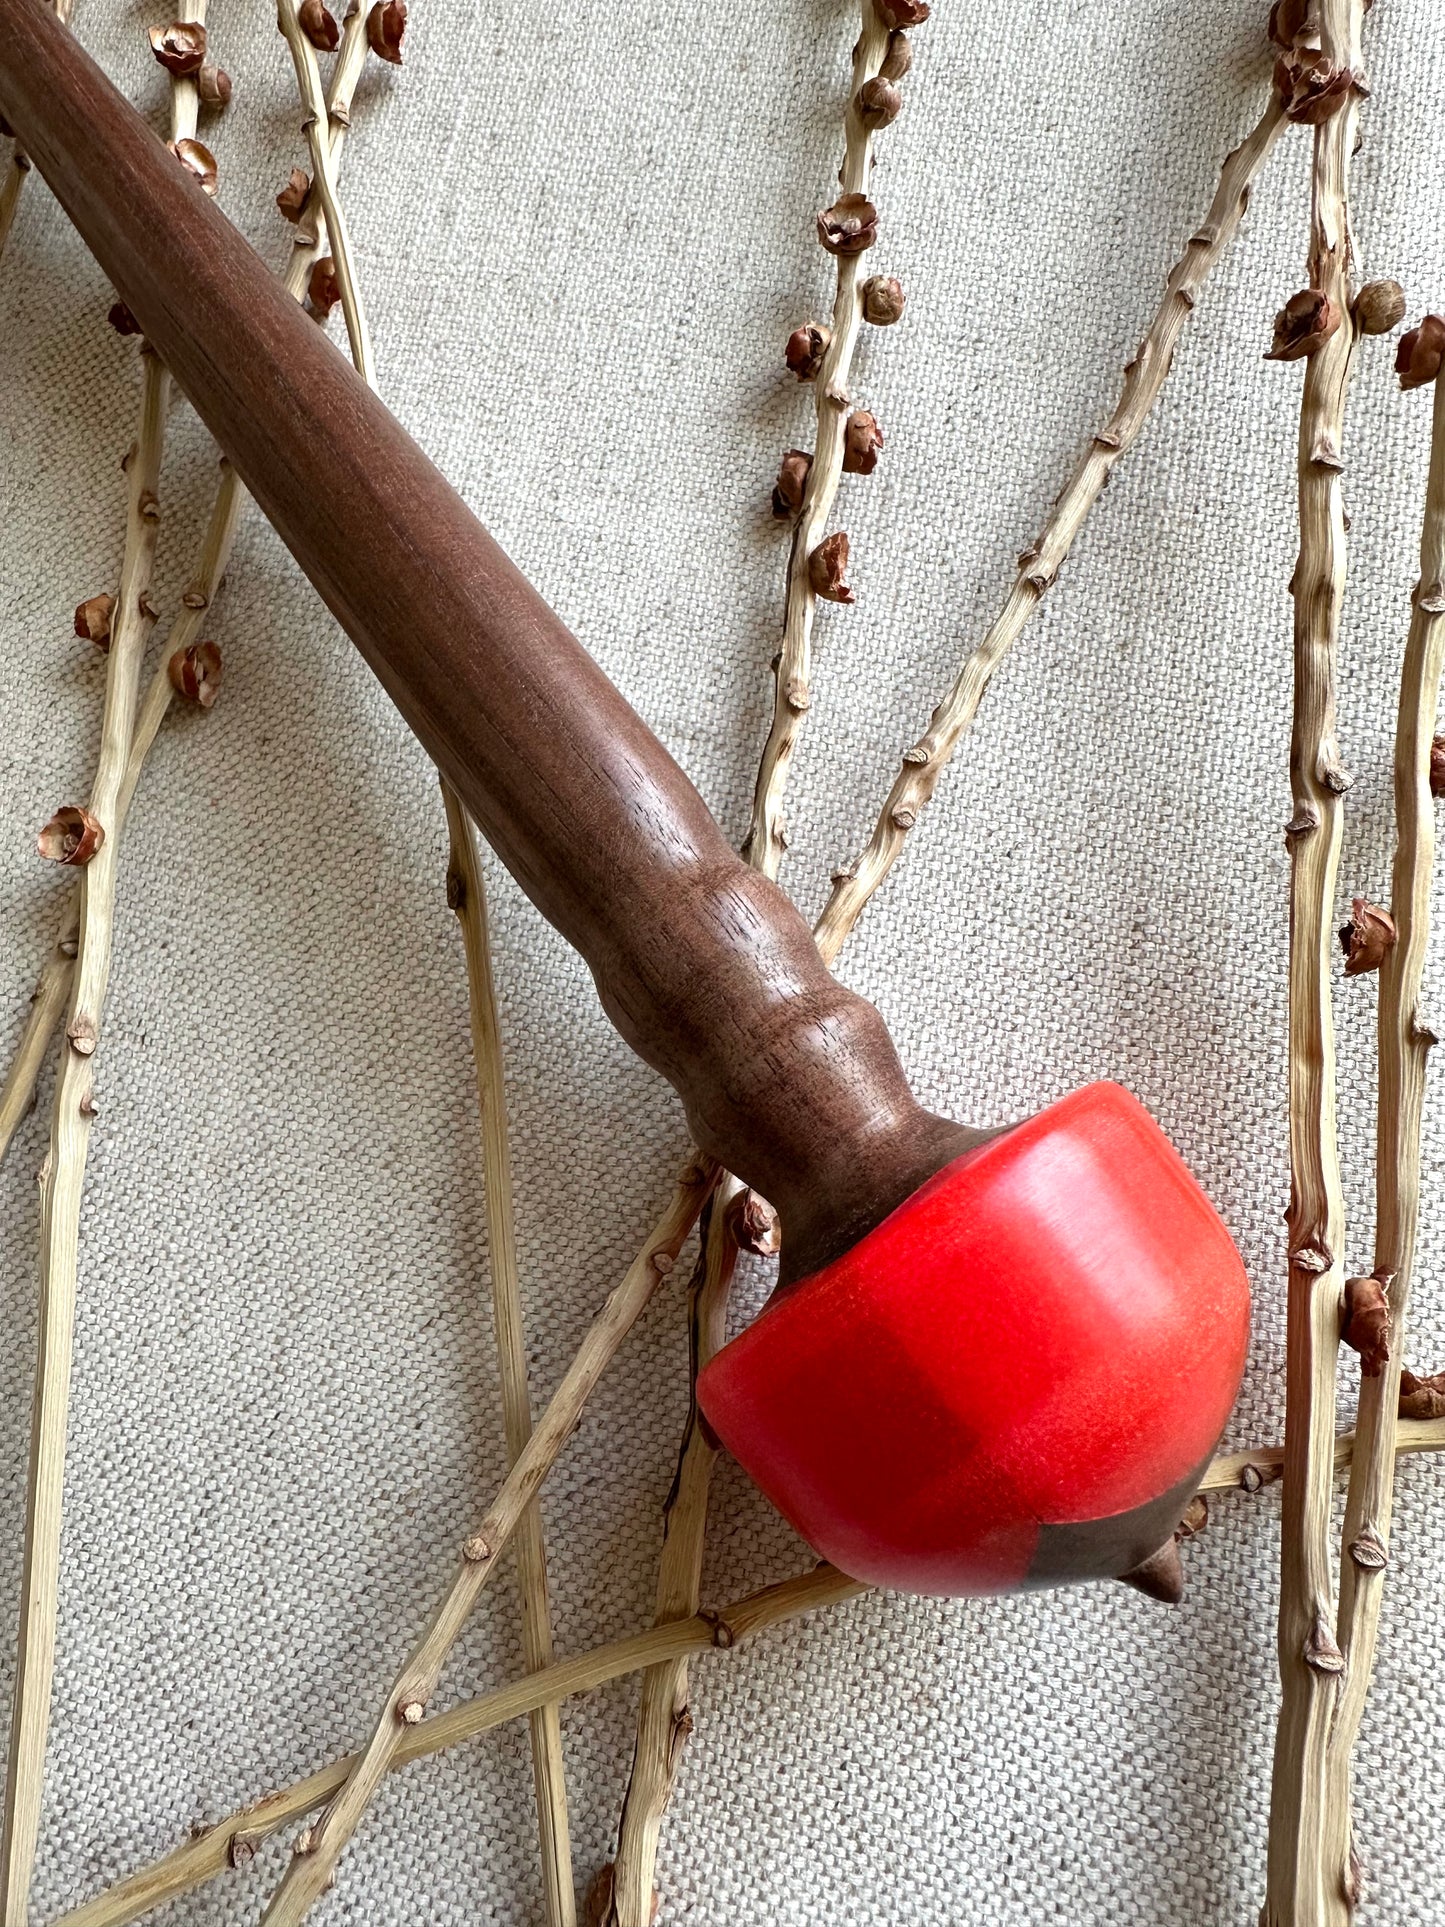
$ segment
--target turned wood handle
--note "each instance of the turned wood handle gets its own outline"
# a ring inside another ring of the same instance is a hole
[[[852,1243],[973,1138],[916,1105],[878,1012],[831,978],[802,919],[782,893],[738,858],[683,772],[394,418],[41,0],[0,0],[0,111],[251,493],[528,896],[589,963],[606,1012],[630,1045],[678,1089],[698,1144],[775,1203],[783,1218],[787,1275],[804,1276]]]

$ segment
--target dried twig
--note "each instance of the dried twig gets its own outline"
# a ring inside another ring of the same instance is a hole
[[[79,1218],[93,1105],[92,1073],[109,968],[117,849],[114,813],[136,715],[141,659],[153,617],[148,592],[159,514],[157,488],[170,379],[154,355],[143,354],[144,391],[139,435],[128,465],[127,534],[107,671],[100,751],[88,808],[106,834],[83,873],[80,931],[63,1058],[55,1092],[49,1148],[41,1173],[42,1258],[37,1368],[28,1481],[19,1635],[0,1864],[7,1927],[23,1927],[38,1830],[54,1656],[64,1459],[76,1291]]]
[[[872,0],[862,0],[860,33],[854,49],[838,204],[818,217],[819,236],[838,261],[831,331],[803,329],[808,353],[802,362],[789,343],[789,363],[813,383],[817,442],[811,458],[792,450],[774,500],[784,514],[797,507],[786,580],[784,634],[774,665],[774,714],[759,761],[751,823],[743,851],[751,866],[776,879],[784,851],[783,798],[808,706],[812,633],[819,590],[813,565],[846,463],[858,468],[857,426],[872,423],[871,415],[849,415],[848,379],[865,310],[864,249],[840,242],[839,210],[857,211],[868,234],[876,225],[866,195],[871,172],[873,132],[897,114],[902,98],[880,69],[907,70],[907,35],[893,33]],[[722,1343],[737,1246],[730,1229],[731,1208],[742,1187],[725,1175],[703,1234],[703,1246],[689,1294],[689,1408],[666,1511],[655,1608],[658,1624],[694,1613],[700,1596],[710,1477],[717,1450],[696,1406],[696,1377]],[[653,1911],[655,1861],[660,1827],[689,1729],[687,1658],[678,1657],[649,1670],[642,1681],[633,1762],[621,1817],[606,1920],[615,1927],[648,1927]],[[874,306],[874,319],[896,319],[900,305]],[[785,478],[801,475],[796,504]],[[868,433],[870,468],[873,442],[882,443],[875,424]],[[881,109],[871,103],[880,86],[888,90]],[[829,543],[846,553],[846,536],[834,535]]]
[[[732,1605],[659,1624],[629,1638],[590,1650],[406,1728],[391,1763],[393,1769],[462,1742],[503,1723],[615,1679],[706,1650],[732,1650],[760,1630],[861,1595],[871,1589],[822,1564],[812,1571],[751,1595]],[[190,1836],[177,1850],[52,1923],[50,1927],[122,1927],[231,1868],[248,1864],[262,1839],[322,1804],[340,1789],[360,1756],[350,1755]],[[1217,1458],[1202,1482],[1200,1491],[1254,1490],[1281,1477],[1285,1449],[1275,1445]],[[1396,1445],[1398,1454],[1445,1451],[1445,1419],[1428,1422],[1400,1421]],[[1353,1434],[1337,1440],[1336,1464],[1341,1470],[1350,1463]]]
[[[78,891],[40,976],[21,1038],[0,1091],[0,1160],[5,1156],[17,1127],[33,1105],[35,1088],[49,1042],[69,995],[78,915]],[[205,537],[183,599],[183,611],[167,637],[166,657],[195,643],[224,576],[241,515],[248,498],[232,466],[223,458]],[[364,13],[359,10],[348,18],[327,89],[328,134],[334,181],[338,177],[350,120],[352,96],[368,52]],[[327,242],[318,197],[307,193],[297,211],[296,233],[282,283],[295,300],[303,299],[312,269]],[[172,687],[162,669],[142,710],[142,720],[152,715],[152,697],[160,706],[149,733],[139,732],[128,759],[127,774],[117,806],[116,831],[118,835],[149,748],[170,701]]]
[[[159,667],[155,670],[140,706],[114,808],[111,840],[120,836],[148,754],[176,692],[169,673],[170,660],[195,646],[226,567],[244,498],[228,462],[222,461],[222,476],[194,572],[183,595],[183,611],[170,630]],[[42,970],[19,1043],[0,1091],[0,1160],[5,1156],[17,1127],[33,1106],[37,1081],[53,1034],[71,994],[80,932],[82,886],[78,884],[71,892],[50,956]]]
[[[485,1203],[504,1426],[510,1465],[515,1465],[531,1434],[532,1423],[514,1223],[502,1043],[493,981],[484,876],[473,825],[455,791],[442,782],[450,842],[448,900],[461,924],[466,954],[472,1036],[480,1105]],[[550,1927],[572,1927],[576,1914],[560,1719],[556,1703],[535,1707],[529,1718],[546,1913]],[[541,1505],[533,1501],[517,1528],[517,1563],[522,1612],[523,1656],[528,1673],[542,1672],[554,1662]]]
[[[1038,541],[1021,557],[1017,577],[1004,605],[982,642],[971,653],[919,739],[904,752],[901,772],[891,787],[865,850],[837,874],[815,933],[824,958],[832,964],[862,912],[896,860],[921,810],[933,795],[946,764],[973,721],[992,676],[1013,647],[1057,574],[1118,461],[1134,445],[1166,381],[1176,344],[1204,283],[1231,244],[1247,209],[1250,190],[1284,123],[1278,93],[1273,93],[1256,127],[1225,161],[1210,209],[1168,277],[1165,293],[1125,374],[1120,401],[1060,494]]]
[[[1397,936],[1379,968],[1375,1276],[1388,1287],[1388,1355],[1378,1373],[1362,1377],[1356,1425],[1358,1437],[1345,1511],[1337,1636],[1345,1661],[1328,1744],[1325,1793],[1329,1884],[1351,1891],[1359,1885],[1350,1839],[1350,1765],[1371,1681],[1390,1534],[1401,1365],[1420,1196],[1421,1122],[1427,1054],[1435,1039],[1420,1023],[1418,1006],[1428,939],[1434,844],[1431,752],[1445,652],[1445,382],[1435,381],[1430,463],[1421,539],[1420,570],[1402,669],[1395,746],[1394,797],[1396,837],[1391,897]]]
[[[701,1416],[696,1397],[696,1375],[725,1341],[727,1304],[739,1246],[728,1222],[734,1200],[741,1201],[741,1186],[726,1174],[704,1220],[700,1250],[688,1294],[690,1387],[689,1408],[673,1483],[663,1511],[663,1537],[655,1606],[655,1625],[684,1620],[696,1612],[700,1596],[710,1478],[718,1447]],[[641,1684],[634,1755],[620,1824],[606,1919],[626,1927],[651,1920],[656,1855],[660,1828],[691,1721],[688,1709],[688,1669],[686,1653],[670,1655],[647,1670]]]
[[[152,352],[142,354],[143,390],[136,443],[127,458],[127,519],[120,584],[112,617],[100,745],[88,808],[102,839],[83,871],[77,945],[62,1062],[55,1089],[49,1149],[41,1171],[41,1265],[39,1321],[16,1668],[0,1856],[5,1927],[23,1927],[38,1836],[54,1662],[65,1448],[77,1281],[79,1221],[94,1104],[93,1067],[110,967],[119,825],[117,810],[137,721],[141,662],[154,617],[149,591],[159,524],[159,474],[170,394],[170,378]],[[194,138],[200,102],[193,78],[172,76],[169,132],[172,145]],[[176,17],[203,23],[207,0],[188,0]]]
[[[375,387],[375,373],[369,336],[355,280],[345,218],[336,190],[336,162],[330,124],[335,115],[334,103],[329,107],[322,85],[315,49],[300,24],[297,0],[278,0],[278,23],[291,52],[305,113],[304,126],[312,159],[313,189],[330,238],[333,269],[345,320],[353,362],[369,386]],[[365,60],[365,39],[361,38],[359,60]],[[360,12],[347,25],[355,29]]]
[[[845,154],[839,175],[840,201],[819,218],[820,239],[836,254],[837,274],[831,333],[812,331],[827,346],[806,364],[815,389],[816,445],[802,488],[788,564],[783,640],[774,664],[774,713],[758,771],[750,830],[744,851],[755,868],[776,879],[786,845],[781,804],[789,767],[809,704],[812,632],[818,594],[810,562],[819,545],[839,486],[847,448],[848,382],[863,316],[864,248],[852,246],[852,239],[871,234],[877,222],[864,219],[860,234],[837,246],[838,226],[827,217],[856,199],[872,214],[866,195],[873,163],[872,140],[877,121],[860,108],[860,94],[874,81],[890,52],[890,30],[872,0],[861,0],[861,31],[854,49],[849,101],[845,113]],[[845,562],[847,537],[841,537]]]
[[[1295,114],[1315,122],[1309,265],[1309,288],[1324,297],[1333,317],[1306,359],[1298,442],[1299,554],[1294,575],[1294,716],[1291,751],[1289,1041],[1290,1197],[1287,1401],[1279,1634],[1282,1701],[1274,1763],[1267,1892],[1261,1927],[1300,1927],[1343,1917],[1349,1905],[1327,1876],[1324,1807],[1326,1750],[1343,1660],[1335,1639],[1330,1532],[1336,1369],[1343,1282],[1344,1210],[1336,1136],[1334,1043],[1330,985],[1331,929],[1347,776],[1340,763],[1335,714],[1338,632],[1346,572],[1346,545],[1340,481],[1345,403],[1356,338],[1347,173],[1356,138],[1363,0],[1319,0],[1317,51],[1301,34],[1280,62]]]
[[[289,1869],[262,1918],[268,1927],[292,1927],[329,1884],[338,1858],[395,1757],[407,1727],[419,1722],[449,1653],[513,1533],[579,1419],[588,1397],[663,1277],[673,1268],[678,1254],[717,1180],[716,1166],[695,1156],[681,1173],[669,1205],[591,1327],[550,1402],[476,1532],[465,1541],[455,1578],[388,1694],[367,1747],[351,1767],[345,1783],[320,1820],[303,1835]]]
[[[711,1650],[732,1651],[767,1629],[856,1596],[867,1589],[826,1565],[730,1604],[652,1629],[567,1660],[403,1730],[389,1766],[393,1770],[535,1711],[646,1667],[664,1656]],[[344,1785],[359,1756],[349,1756],[197,1833],[170,1855],[52,1923],[50,1927],[122,1927],[232,1867],[248,1865],[260,1841],[323,1803]]]

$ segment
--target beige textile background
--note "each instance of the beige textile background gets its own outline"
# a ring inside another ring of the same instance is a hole
[[[443,821],[430,768],[274,538],[252,515],[215,618],[228,678],[217,710],[166,724],[128,830],[83,1245],[53,1736],[36,1913],[42,1921],[219,1814],[353,1745],[503,1466],[459,943],[443,898]],[[831,194],[854,13],[836,0],[416,1],[402,73],[370,67],[345,168],[383,393],[694,776],[731,835],[740,835],[769,697],[784,548],[766,499],[778,452],[808,435],[808,399],[780,366],[788,328],[823,311],[830,276],[811,219]],[[1189,332],[1159,415],[1116,481],[841,967],[885,1012],[924,1097],[969,1120],[1011,1118],[1098,1074],[1119,1076],[1157,1113],[1228,1218],[1257,1286],[1255,1341],[1233,1441],[1273,1440],[1282,1426],[1285,848],[1294,429],[1301,373],[1262,362],[1273,310],[1303,278],[1308,138],[1291,130]],[[696,1666],[696,1726],[660,1857],[665,1923],[943,1927],[1253,1921],[1259,1900],[1276,1682],[1272,1647],[1278,1492],[1219,1500],[1172,1615],[1118,1586],[995,1604],[872,1597]],[[787,883],[808,911],[864,832],[898,755],[982,628],[1115,385],[1165,272],[1261,102],[1267,67],[1260,0],[975,7],[939,0],[878,170],[879,268],[906,282],[905,323],[864,338],[855,386],[888,435],[878,473],[843,487],[859,605],[820,613],[816,692],[791,797]],[[0,1042],[15,1035],[66,886],[32,856],[33,828],[89,780],[103,666],[69,631],[72,604],[113,583],[137,385],[136,350],[104,326],[110,292],[42,188],[28,193],[0,278]],[[534,1392],[544,1396],[661,1201],[685,1140],[677,1103],[606,1027],[581,964],[498,875],[495,906]],[[684,1406],[685,1342],[677,1290],[661,1295],[603,1385],[546,1491],[559,1652],[626,1634],[649,1619],[660,1513]],[[1402,1466],[1396,1547],[1357,1793],[1369,1923],[1436,1922],[1445,1906],[1443,1468]],[[1344,630],[1342,732],[1353,790],[1341,895],[1387,891],[1390,733],[1423,489],[1429,400],[1396,393],[1389,343],[1364,344],[1348,435],[1353,574]],[[317,1920],[446,1926],[539,1919],[525,1729],[513,1726],[390,1782]],[[1356,214],[1363,268],[1402,279],[1413,311],[1445,304],[1445,39],[1428,0],[1382,0],[1372,13]],[[212,41],[238,92],[214,134],[225,208],[277,263],[289,238],[269,199],[302,152],[287,60],[267,6],[214,0]],[[33,1333],[43,1100],[0,1177],[0,1603],[14,1613]],[[606,1857],[630,1754],[634,1687],[624,1681],[563,1712],[579,1878]],[[705,1591],[716,1602],[799,1569],[806,1553],[731,1465],[720,1468]],[[1337,982],[1353,1269],[1369,1268],[1373,982]],[[1410,1364],[1444,1365],[1445,1079],[1427,1101],[1426,1209]],[[174,610],[211,471],[205,438],[182,408],[167,459],[160,607]],[[164,94],[133,0],[80,0],[76,28],[134,99],[158,117]],[[445,1680],[454,1698],[519,1670],[511,1574],[490,1590]],[[281,1846],[165,1917],[191,1925],[253,1919]]]

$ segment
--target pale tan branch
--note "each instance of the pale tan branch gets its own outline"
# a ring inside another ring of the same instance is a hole
[[[655,1624],[662,1625],[695,1614],[700,1596],[710,1477],[718,1448],[702,1420],[696,1394],[697,1374],[725,1341],[727,1306],[738,1248],[728,1224],[728,1206],[742,1192],[737,1180],[726,1174],[709,1207],[688,1299],[690,1381],[689,1406],[674,1481],[663,1514],[663,1540],[656,1595]],[[649,1668],[642,1679],[633,1762],[619,1828],[608,1919],[622,1927],[645,1926],[651,1919],[656,1854],[662,1821],[689,1726],[687,1656],[678,1655]]]
[[[1334,1036],[1331,993],[1332,925],[1347,779],[1335,735],[1338,630],[1347,572],[1341,480],[1345,405],[1356,340],[1348,194],[1349,164],[1357,133],[1358,93],[1350,85],[1314,131],[1309,283],[1331,303],[1338,325],[1306,359],[1297,452],[1300,541],[1294,577],[1294,711],[1291,750],[1289,1029],[1290,1197],[1286,1431],[1278,1649],[1283,1693],[1274,1760],[1266,1899],[1261,1927],[1319,1927],[1348,1920],[1349,1900],[1327,1871],[1326,1751],[1343,1662],[1334,1638],[1335,1592],[1330,1543],[1336,1374],[1344,1268],[1345,1215],[1337,1145]],[[1321,0],[1318,13],[1326,64],[1359,73],[1363,0]]]
[[[1388,1359],[1378,1375],[1362,1377],[1357,1419],[1358,1437],[1345,1509],[1337,1637],[1345,1662],[1328,1748],[1326,1805],[1331,1824],[1332,1879],[1342,1885],[1350,1879],[1351,1760],[1370,1688],[1390,1539],[1399,1390],[1420,1201],[1422,1116],[1427,1054],[1435,1040],[1420,1021],[1419,1003],[1428,943],[1435,840],[1430,761],[1445,653],[1445,381],[1435,383],[1430,462],[1421,537],[1420,570],[1402,668],[1394,756],[1394,802],[1396,833],[1391,902],[1398,937],[1380,965],[1377,1028],[1378,1101],[1374,1275],[1387,1286],[1390,1310]]]
[[[484,875],[473,824],[451,786],[442,782],[450,845],[447,898],[461,925],[466,955],[471,1026],[480,1111],[485,1204],[503,1416],[509,1463],[514,1466],[532,1434],[532,1422],[515,1232],[502,1039],[493,980]],[[535,1707],[529,1718],[546,1916],[550,1927],[572,1927],[576,1914],[560,1716],[555,1702]],[[541,1504],[535,1500],[524,1512],[516,1533],[524,1663],[529,1673],[545,1671],[554,1660]]]
[[[786,846],[782,807],[788,773],[810,701],[812,638],[817,599],[808,568],[809,557],[823,537],[842,474],[849,403],[848,383],[862,318],[863,253],[839,254],[831,338],[813,383],[817,440],[792,537],[787,575],[783,640],[774,665],[774,712],[760,761],[745,853],[753,866],[775,880]],[[845,154],[839,177],[841,194],[866,194],[872,167],[873,135],[854,105],[859,89],[876,75],[888,50],[889,32],[870,0],[862,0],[860,34],[854,49],[848,107],[845,113]]]
[[[149,594],[159,515],[158,483],[170,380],[155,355],[143,353],[143,396],[137,441],[128,462],[127,527],[107,668],[100,749],[88,807],[106,835],[82,873],[79,938],[61,1067],[54,1095],[49,1150],[41,1173],[41,1267],[38,1349],[28,1477],[18,1645],[0,1857],[5,1927],[24,1927],[39,1825],[54,1662],[65,1448],[77,1277],[79,1220],[93,1108],[93,1066],[109,972],[117,858],[116,807],[136,719],[141,661],[153,618]]]
[[[307,1831],[263,1917],[266,1927],[294,1927],[329,1884],[337,1861],[395,1757],[407,1727],[420,1720],[449,1654],[517,1525],[534,1498],[581,1415],[588,1397],[663,1277],[670,1271],[717,1178],[716,1166],[694,1157],[682,1172],[665,1212],[593,1323],[566,1374],[476,1532],[465,1541],[455,1578],[387,1695],[370,1740],[322,1818]]]
[[[18,1125],[29,1112],[48,1045],[69,992],[70,959],[64,948],[78,928],[78,890],[74,906],[68,906],[61,932],[41,975],[22,1034],[0,1093],[0,1160],[5,1156]],[[200,555],[183,598],[184,610],[167,637],[166,655],[195,642],[224,575],[239,520],[248,498],[232,466],[222,457],[218,485]],[[367,54],[364,8],[348,17],[326,95],[333,179],[339,176],[354,90]],[[317,195],[312,195],[299,223],[282,282],[295,300],[304,297],[310,269],[326,244]],[[145,749],[129,757],[126,780],[117,809],[117,831],[123,822],[144,760]],[[157,727],[170,700],[170,685],[163,672],[153,690],[163,703]]]
[[[353,361],[368,385],[375,387],[375,373],[370,340],[355,276],[345,216],[338,198],[332,125],[336,106],[326,100],[315,50],[300,25],[297,0],[278,0],[278,23],[290,49],[304,109],[304,126],[313,167],[313,194],[317,197],[325,223]],[[364,57],[364,39],[359,54],[352,55],[358,66]],[[348,59],[347,50],[338,50],[338,64]]]
[[[871,1589],[822,1564],[811,1571],[725,1606],[667,1622],[553,1665],[405,1729],[391,1763],[392,1770],[465,1741],[506,1722],[635,1672],[684,1660],[706,1650],[734,1650],[762,1630],[862,1595]],[[343,1786],[361,1756],[352,1754],[194,1834],[175,1851],[51,1923],[49,1927],[123,1927],[232,1868],[248,1864],[257,1846],[269,1835],[321,1805]],[[1282,1445],[1225,1455],[1214,1462],[1201,1485],[1202,1492],[1257,1488],[1245,1475],[1252,1468],[1264,1485],[1280,1478],[1285,1458]],[[1398,1454],[1445,1451],[1445,1421],[1400,1421],[1397,1437]],[[1342,1470],[1350,1463],[1354,1440],[1348,1433],[1337,1441],[1336,1464]]]
[[[667,1658],[708,1650],[733,1651],[766,1629],[854,1597],[867,1589],[825,1565],[808,1573],[750,1595],[726,1607],[652,1629],[564,1661],[405,1729],[389,1763],[391,1771],[522,1717]],[[344,1784],[360,1759],[355,1754],[266,1797],[187,1840],[178,1850],[52,1923],[50,1927],[123,1927],[232,1867],[246,1865],[263,1839],[329,1800]]]
[[[121,836],[144,764],[175,693],[167,669],[169,657],[197,641],[228,561],[244,497],[230,464],[222,459],[222,474],[194,573],[184,593],[182,614],[171,627],[140,708],[115,804],[112,837]],[[80,930],[81,887],[78,883],[69,895],[61,925],[35,991],[20,1041],[0,1090],[0,1161],[4,1158],[19,1124],[33,1107],[37,1080],[52,1038],[70,994]]]
[[[1124,376],[1123,390],[1114,412],[1097,434],[1058,499],[1038,540],[1022,555],[1016,580],[990,630],[969,656],[920,737],[904,752],[901,771],[890,789],[865,850],[837,874],[815,932],[822,955],[831,965],[867,904],[901,853],[909,831],[934,793],[945,766],[972,723],[992,677],[1018,640],[1062,565],[1119,460],[1134,446],[1165,384],[1178,341],[1205,281],[1226,253],[1245,215],[1252,186],[1285,122],[1278,97],[1273,93],[1256,127],[1225,161],[1210,208],[1167,279],[1165,293]]]

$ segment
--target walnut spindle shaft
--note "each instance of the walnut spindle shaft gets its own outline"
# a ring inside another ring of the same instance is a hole
[[[779,1207],[788,1276],[805,1276],[847,1247],[975,1139],[916,1104],[879,1014],[827,973],[804,922],[778,889],[739,861],[684,773],[491,538],[444,478],[41,0],[0,0],[0,110],[252,494],[532,901],[588,961],[606,1011],[630,1045],[679,1090],[698,1143]]]

